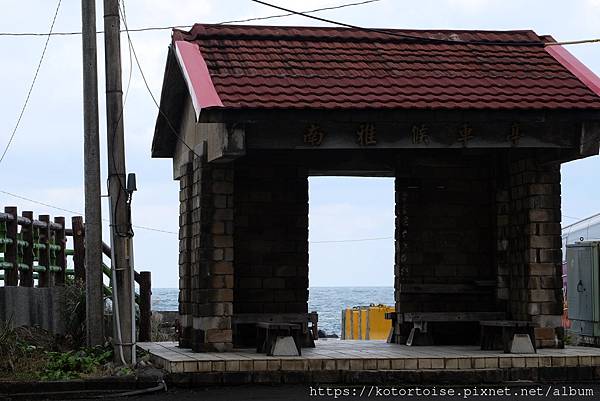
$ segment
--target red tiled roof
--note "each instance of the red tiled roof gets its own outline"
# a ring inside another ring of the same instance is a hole
[[[389,30],[396,35],[407,35],[445,40],[440,42],[405,39],[382,33],[344,28],[208,25],[195,25],[190,32],[174,31],[173,40],[176,46],[182,41],[196,44],[199,51],[194,57],[205,61],[205,68],[178,53],[189,86],[195,80],[196,91],[207,91],[212,101],[208,103],[198,100],[200,108],[221,107],[236,109],[281,109],[285,108],[340,109],[600,109],[600,80],[565,50],[549,51],[543,45],[543,38],[531,31],[425,31]],[[461,41],[488,42],[484,44],[461,43]]]

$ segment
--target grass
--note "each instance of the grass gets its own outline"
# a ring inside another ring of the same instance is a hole
[[[64,335],[55,335],[38,327],[13,327],[12,320],[0,322],[0,380],[65,380],[116,375],[121,376],[135,373],[131,368],[115,366],[113,362],[114,355],[112,347],[108,341],[104,346],[94,347],[85,347],[85,284],[79,281],[68,280],[65,287],[65,299],[64,320],[66,332]],[[150,358],[146,355],[138,353],[138,359],[146,364]]]
[[[80,281],[68,280],[65,287],[65,300],[64,319],[66,331],[65,335],[55,335],[38,327],[13,327],[12,320],[0,322],[0,380],[65,380],[83,377],[90,375],[104,375],[113,357],[113,352],[109,345],[91,348],[85,346],[85,285]]]
[[[10,321],[0,323],[0,379],[7,380],[65,380],[97,375],[103,375],[113,358],[112,348],[106,346],[90,348],[84,347],[76,349],[65,349],[68,345],[63,338],[53,335],[42,329],[34,327],[23,327],[13,328]]]

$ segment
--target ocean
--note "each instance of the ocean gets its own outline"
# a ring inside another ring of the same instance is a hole
[[[341,334],[341,311],[348,307],[375,304],[394,305],[394,291],[393,287],[312,287],[309,291],[309,311],[317,311],[319,316],[319,321],[318,325],[319,329],[323,330],[328,334]],[[178,307],[178,288],[152,288],[152,309],[156,311],[176,311]]]

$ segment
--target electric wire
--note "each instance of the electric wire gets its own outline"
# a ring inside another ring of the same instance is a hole
[[[570,45],[585,44],[598,43],[600,42],[600,38],[594,38],[596,39],[591,39],[575,40],[571,41],[553,42],[549,42],[545,43],[545,46],[555,46]]]
[[[9,140],[0,159],[0,164],[2,163],[13,140],[23,116],[34,86],[51,36],[80,35],[82,32],[53,32],[54,25],[62,0],[59,0],[55,14],[50,29],[49,33],[18,33],[0,32],[0,36],[46,36],[46,42],[31,85],[24,104]],[[127,33],[130,45],[129,49],[130,63],[131,61],[131,49],[132,43],[129,33],[156,30],[190,28],[190,25],[180,25],[164,27],[150,27],[131,29],[127,27],[125,10],[121,11],[121,6],[119,10],[121,17],[124,21],[125,29],[119,31]],[[307,14],[321,11],[338,9],[355,6],[378,2],[383,0],[366,0],[361,2],[348,3],[332,6],[319,8],[302,12]],[[240,20],[236,20],[224,21],[216,24],[224,24],[246,22],[276,18],[288,17],[296,13],[282,14],[251,18]],[[154,96],[151,92],[144,76],[143,77],[145,84],[150,92],[155,103],[158,105]],[[125,103],[131,80],[131,67],[130,74],[127,86],[127,91],[125,97]],[[124,187],[120,177],[118,176],[119,184],[123,190]],[[123,109],[117,123],[116,131],[122,117]],[[130,232],[126,235],[133,235],[133,231],[130,226]],[[171,130],[175,131],[170,122],[169,123]],[[105,31],[97,31],[98,34],[103,34]],[[185,144],[191,151],[195,153],[187,144]],[[139,68],[139,63],[136,56],[136,60]],[[159,108],[163,117],[166,117]]]
[[[110,194],[111,175],[116,177],[120,189],[117,193],[115,204],[115,208],[112,215],[111,227],[113,227],[116,235],[122,238],[130,238],[134,236],[133,226],[131,223],[131,204],[132,198],[131,194],[128,194],[126,199],[127,217],[128,223],[126,232],[121,232],[120,228],[117,224],[113,224],[117,219],[118,208],[122,192],[128,193],[127,189],[118,173],[109,174],[107,181],[108,191]],[[120,125],[123,123],[123,117],[125,106],[127,101],[132,80],[133,65],[132,56],[132,49],[130,45],[128,46],[129,58],[129,74],[124,97],[121,106],[118,118],[113,131],[112,132],[112,138],[111,142],[114,143],[116,135]],[[119,3],[119,17],[126,25],[126,14],[124,0]],[[117,169],[114,153],[115,149],[113,149],[112,166],[116,172]]]
[[[419,37],[411,35],[406,35],[384,30],[365,28],[305,14],[321,11],[337,9],[377,2],[382,0],[370,0],[327,7],[301,12],[274,5],[260,0],[251,0],[251,1],[271,7],[286,11],[286,14],[275,15],[251,18],[243,20],[235,20],[220,22],[222,24],[245,22],[298,15],[319,20],[325,22],[362,30],[392,35],[408,39],[442,42],[477,44],[509,44],[513,45],[519,42],[493,42],[471,41],[460,41]],[[191,147],[179,135],[159,104],[151,90],[134,47],[130,34],[132,32],[181,28],[189,28],[189,25],[183,26],[153,27],[130,29],[127,24],[125,10],[120,8],[121,18],[125,26],[121,32],[127,33],[130,63],[129,76],[124,101],[126,103],[132,76],[133,67],[131,57],[132,55],[148,92],[159,112],[166,120],[168,126],[182,144],[197,155]],[[42,60],[46,49],[50,36],[59,35],[78,35],[82,32],[52,32],[61,1],[59,0],[49,33],[0,33],[0,36],[48,36],[42,55]],[[82,214],[78,212],[28,198],[5,191],[0,190],[1,193],[52,208],[74,214]],[[393,237],[376,237],[372,238],[314,241],[309,241],[314,244],[371,241],[393,239]],[[177,235],[176,232],[139,225],[133,225],[134,228]],[[561,42],[549,43],[546,45],[573,44],[584,43],[585,41]],[[539,46],[539,42],[523,42],[528,45],[535,44]],[[41,59],[34,79],[34,83],[41,64]],[[587,41],[600,42],[600,38]],[[102,30],[97,33],[104,33]],[[575,218],[563,215],[568,218]],[[4,158],[4,153],[0,161]]]
[[[366,0],[353,3],[349,3],[303,11],[296,11],[290,10],[283,14],[272,15],[260,17],[223,21],[215,24],[229,24],[250,22],[264,20],[287,17],[297,15],[313,18],[314,17],[305,14],[338,9],[382,1],[383,0]],[[154,26],[126,29],[120,31],[122,32],[143,32],[191,28],[194,25],[172,25],[168,26]],[[572,45],[600,43],[600,38],[585,39],[556,42],[548,42],[540,44],[546,46],[555,46]],[[0,32],[0,37],[27,37],[48,36],[48,33],[36,32]],[[331,20],[317,18],[321,21],[362,30],[390,34],[394,35],[392,31],[365,28]],[[81,35],[81,31],[68,31],[64,32],[52,32],[49,36],[66,36]],[[518,44],[518,42],[492,42],[462,41],[463,43],[476,44]],[[283,10],[287,10],[285,8],[261,1],[255,1],[263,5]],[[422,37],[413,36],[412,39],[426,39]],[[448,42],[455,43],[460,43],[461,41],[448,40]],[[104,34],[103,30],[95,32],[98,34]],[[430,39],[437,41],[445,39]],[[409,38],[409,35],[404,35],[405,38]],[[539,45],[539,42],[531,42]]]
[[[324,11],[339,9],[372,3],[378,2],[383,0],[366,0],[358,2],[339,4],[340,5],[319,8],[303,11],[306,14]],[[146,27],[126,29],[122,29],[121,32],[141,32],[167,30],[178,29],[188,29],[192,27],[192,25],[174,25],[170,26],[164,26]],[[243,19],[224,21],[215,24],[219,25],[224,24],[242,23],[255,21],[271,19],[287,17],[295,15],[295,13],[284,13],[286,14],[281,14],[258,17],[254,17]],[[48,34],[46,33],[32,32],[0,32],[0,36],[26,37],[45,36]],[[81,35],[82,33],[78,31],[71,31],[69,32],[53,32],[51,36],[64,36]],[[103,30],[95,32],[98,34],[104,34]]]
[[[62,0],[58,0],[57,6],[53,16],[49,31],[41,54],[34,76],[28,91],[27,95],[9,139],[9,140],[0,158],[0,164],[3,161],[20,125],[20,123],[24,114],[28,104],[40,70],[43,62],[54,27],[58,14],[61,4]]]
[[[380,237],[366,238],[354,239],[332,240],[310,241],[308,242],[312,244],[334,243],[360,242],[373,241],[386,240],[393,239],[395,238],[391,236],[389,237]]]
[[[159,113],[165,120],[169,128],[179,141],[191,151],[195,156],[200,157],[194,150],[191,146],[186,143],[185,141],[177,131],[167,116],[161,108],[159,104],[150,87],[145,74],[143,70],[136,51],[130,34],[128,28],[126,20],[123,20],[124,25],[127,38],[135,61],[139,72],[142,78],[144,85],[146,89],[157,109]]]
[[[167,116],[161,108],[149,85],[133,44],[126,22],[124,22],[128,39],[136,64],[144,83],[146,89],[157,109],[159,113],[165,120],[169,128],[178,140],[196,156],[200,157],[194,150],[181,136],[177,131]],[[369,241],[386,240],[393,239],[393,237],[377,237],[373,238],[350,239],[340,240],[308,241],[313,244],[332,243],[357,242]]]
[[[79,211],[75,211],[51,204],[33,199],[20,195],[10,192],[4,190],[0,190],[0,193],[19,199],[36,204],[57,210],[65,212],[76,215],[83,215],[83,213]],[[157,232],[175,235],[179,234],[176,232],[163,229],[150,227],[141,225],[133,225],[135,228],[144,230]],[[101,219],[106,222],[110,221],[107,219]]]
[[[446,39],[434,38],[405,34],[394,31],[382,29],[368,28],[333,20],[307,14],[306,12],[296,11],[260,0],[249,0],[251,1],[269,7],[285,11],[290,14],[293,14],[331,24],[368,32],[378,33],[400,38],[413,40],[418,42],[431,43],[459,44],[476,45],[495,45],[518,46],[544,46],[571,45],[600,42],[600,38],[587,39],[570,41],[556,42],[522,41],[497,41]]]
[[[377,33],[399,38],[406,39],[417,42],[426,43],[464,44],[473,45],[487,45],[528,46],[543,46],[543,43],[538,41],[497,41],[446,39],[434,38],[405,34],[390,30],[371,28],[367,28],[351,24],[325,18],[311,15],[298,11],[276,5],[260,0],[250,0],[250,1],[283,11],[319,21],[348,28],[350,28],[367,32]]]
[[[68,209],[51,204],[39,201],[3,190],[0,190],[0,193],[26,201],[69,213],[76,215],[82,215],[81,212]],[[330,240],[308,241],[312,244],[334,243],[357,242],[376,241],[393,239],[395,238],[390,236],[388,237],[382,237],[362,238],[352,239]],[[145,230],[169,234],[178,235],[178,233],[173,231],[140,225],[133,225],[134,228]],[[564,215],[563,216],[571,219],[584,220],[590,219],[600,215],[600,213],[583,219]],[[566,229],[578,223],[573,223],[563,228]],[[108,219],[103,219],[103,221],[108,222]]]

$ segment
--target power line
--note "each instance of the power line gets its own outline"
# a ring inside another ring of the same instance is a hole
[[[592,218],[600,217],[600,213],[596,213],[598,214],[595,214],[585,218],[579,218],[576,220],[580,220],[566,226],[562,229],[563,231],[568,228],[570,229],[574,226],[579,224],[587,220],[594,219]],[[567,217],[571,218],[573,217],[565,216],[567,215],[562,215],[563,217]]]
[[[333,10],[372,3],[378,2],[383,0],[367,0],[353,3],[349,3],[326,7],[305,11],[302,13],[311,13],[323,11]],[[277,18],[292,16],[297,14],[293,12],[288,12],[283,14],[261,17],[257,17],[240,20],[232,20],[219,23],[220,24],[226,24],[247,22]]]
[[[43,202],[20,195],[9,192],[4,190],[0,190],[0,193],[19,199],[27,201],[36,204],[40,205],[72,214],[77,215],[83,215],[83,213],[79,211],[75,211],[51,204]],[[145,230],[178,235],[177,232],[156,228],[145,226],[137,225],[133,227]],[[109,222],[107,218],[102,221]]]
[[[296,11],[290,10],[286,13],[261,17],[224,21],[215,24],[217,25],[226,24],[241,23],[300,15],[310,18],[316,18],[305,14],[317,12],[338,9],[382,1],[383,0],[366,0],[361,2],[349,3],[303,11]],[[173,25],[169,26],[159,26],[124,29],[120,32],[141,32],[180,29],[189,29],[193,25]],[[548,42],[542,44],[546,46],[571,45],[596,43],[600,42],[600,38],[587,39],[558,42]],[[48,36],[48,33],[34,32],[0,32],[0,37],[25,37]],[[364,28],[330,20],[318,19],[322,21],[348,27],[393,35],[398,36],[389,31]],[[460,41],[448,40],[449,43],[486,44],[519,44],[519,42],[492,42]],[[64,36],[81,35],[81,31],[69,31],[65,32],[52,32],[50,36]],[[443,39],[429,39],[421,37],[413,36],[410,38],[432,41],[447,41]],[[287,9],[277,6],[264,2],[257,1],[258,3],[283,10]],[[531,45],[540,43],[537,42],[524,42]],[[105,31],[97,31],[96,34],[103,34]],[[411,35],[404,35],[406,39]]]
[[[122,29],[121,32],[141,32],[167,30],[178,29],[188,29],[192,27],[192,25],[174,25],[170,26],[162,26]],[[287,12],[289,13],[243,19],[224,21],[215,24],[217,25],[250,22],[255,21],[287,17],[295,15],[297,14],[294,12]],[[378,2],[383,0],[367,0],[358,2],[341,4],[340,5],[325,7],[305,11],[301,12],[307,14],[323,11],[338,9],[355,6]],[[17,37],[24,37],[47,36],[47,33],[31,32],[0,32],[0,36]],[[81,31],[72,31],[68,32],[53,32],[51,36],[64,36],[81,35]],[[103,34],[105,31],[97,31],[97,34]]]
[[[300,16],[339,26],[370,32],[377,33],[399,38],[411,40],[424,43],[435,43],[458,44],[481,45],[533,46],[542,46],[548,44],[535,41],[496,41],[458,40],[433,38],[404,34],[394,31],[380,29],[368,28],[316,16],[310,15],[304,12],[296,11],[260,0],[250,0],[250,1]],[[578,41],[578,43],[582,42],[584,41]]]
[[[146,88],[148,92],[160,114],[165,120],[170,129],[179,141],[197,156],[198,156],[190,145],[187,144],[179,134],[167,116],[161,108],[149,85],[134,47],[130,34],[129,34],[132,30],[128,29],[127,23],[125,18],[122,19],[125,26],[125,30],[128,40],[130,49],[133,54],[135,61]],[[352,239],[336,240],[308,241],[313,244],[332,243],[359,242],[385,240],[394,239],[394,237],[376,237],[372,238]],[[354,5],[367,3],[365,1],[360,3],[353,3]],[[252,0],[260,3],[264,3],[262,1]],[[291,14],[298,14],[295,12],[291,12]],[[377,0],[367,1],[372,2]],[[288,16],[289,14],[284,15]]]
[[[0,193],[16,198],[47,207],[76,215],[82,215],[82,213],[80,212],[64,208],[51,204],[43,202],[20,195],[9,192],[0,189]],[[358,242],[374,241],[394,239],[394,237],[373,237],[371,238],[345,239],[339,240],[331,240],[309,241],[312,244],[335,243]],[[177,232],[146,226],[134,225],[135,228],[151,231],[177,235]],[[103,219],[103,221],[108,222],[108,219]]]
[[[62,211],[76,215],[82,215],[82,213],[68,209],[53,205],[43,202],[32,199],[6,191],[0,189],[0,193],[33,203],[48,207],[54,209]]]
[[[545,43],[545,46],[569,45],[586,44],[592,43],[596,43],[600,42],[600,38],[595,38],[597,39],[591,39],[577,40],[571,41],[555,42],[551,42]]]
[[[167,116],[162,110],[159,104],[151,90],[139,60],[128,29],[126,19],[122,18],[126,29],[128,41],[135,61],[146,88],[160,114],[164,117],[170,129],[179,141],[197,156],[200,157],[195,152],[191,146],[187,144],[179,134]],[[310,243],[318,244],[321,243],[335,243],[352,242],[375,241],[380,240],[391,239],[394,237],[378,237],[376,238],[350,239],[321,241],[311,241]]]
[[[58,0],[57,6],[53,17],[49,31],[46,35],[47,37],[32,81],[30,86],[24,103],[22,107],[16,123],[8,142],[0,158],[0,164],[3,161],[12,142],[14,138],[23,116],[27,106],[29,102],[30,97],[38,76],[48,45],[56,20],[61,4],[62,0]]]
[[[308,241],[312,244],[332,243],[336,243],[357,242],[374,241],[385,240],[394,239],[394,237],[376,237],[372,238],[350,239],[336,240],[332,240],[312,241]]]
[[[124,19],[125,28],[130,46],[139,71],[147,90],[159,112],[165,119],[170,129],[179,141],[191,151],[198,156],[191,147],[183,140],[161,108],[150,88],[147,80],[142,68],[129,33],[126,22]],[[309,242],[314,244],[329,243],[358,242],[384,240],[392,239],[395,237],[376,237],[374,238],[350,239],[339,240],[309,241]],[[363,4],[364,3],[356,3],[358,4]]]
[[[147,91],[148,92],[160,114],[165,120],[170,129],[179,141],[197,156],[198,156],[192,147],[187,144],[179,134],[167,116],[160,107],[160,106],[150,87],[142,68],[133,44],[128,26],[125,18],[122,18],[130,49],[133,54],[135,61]]]

